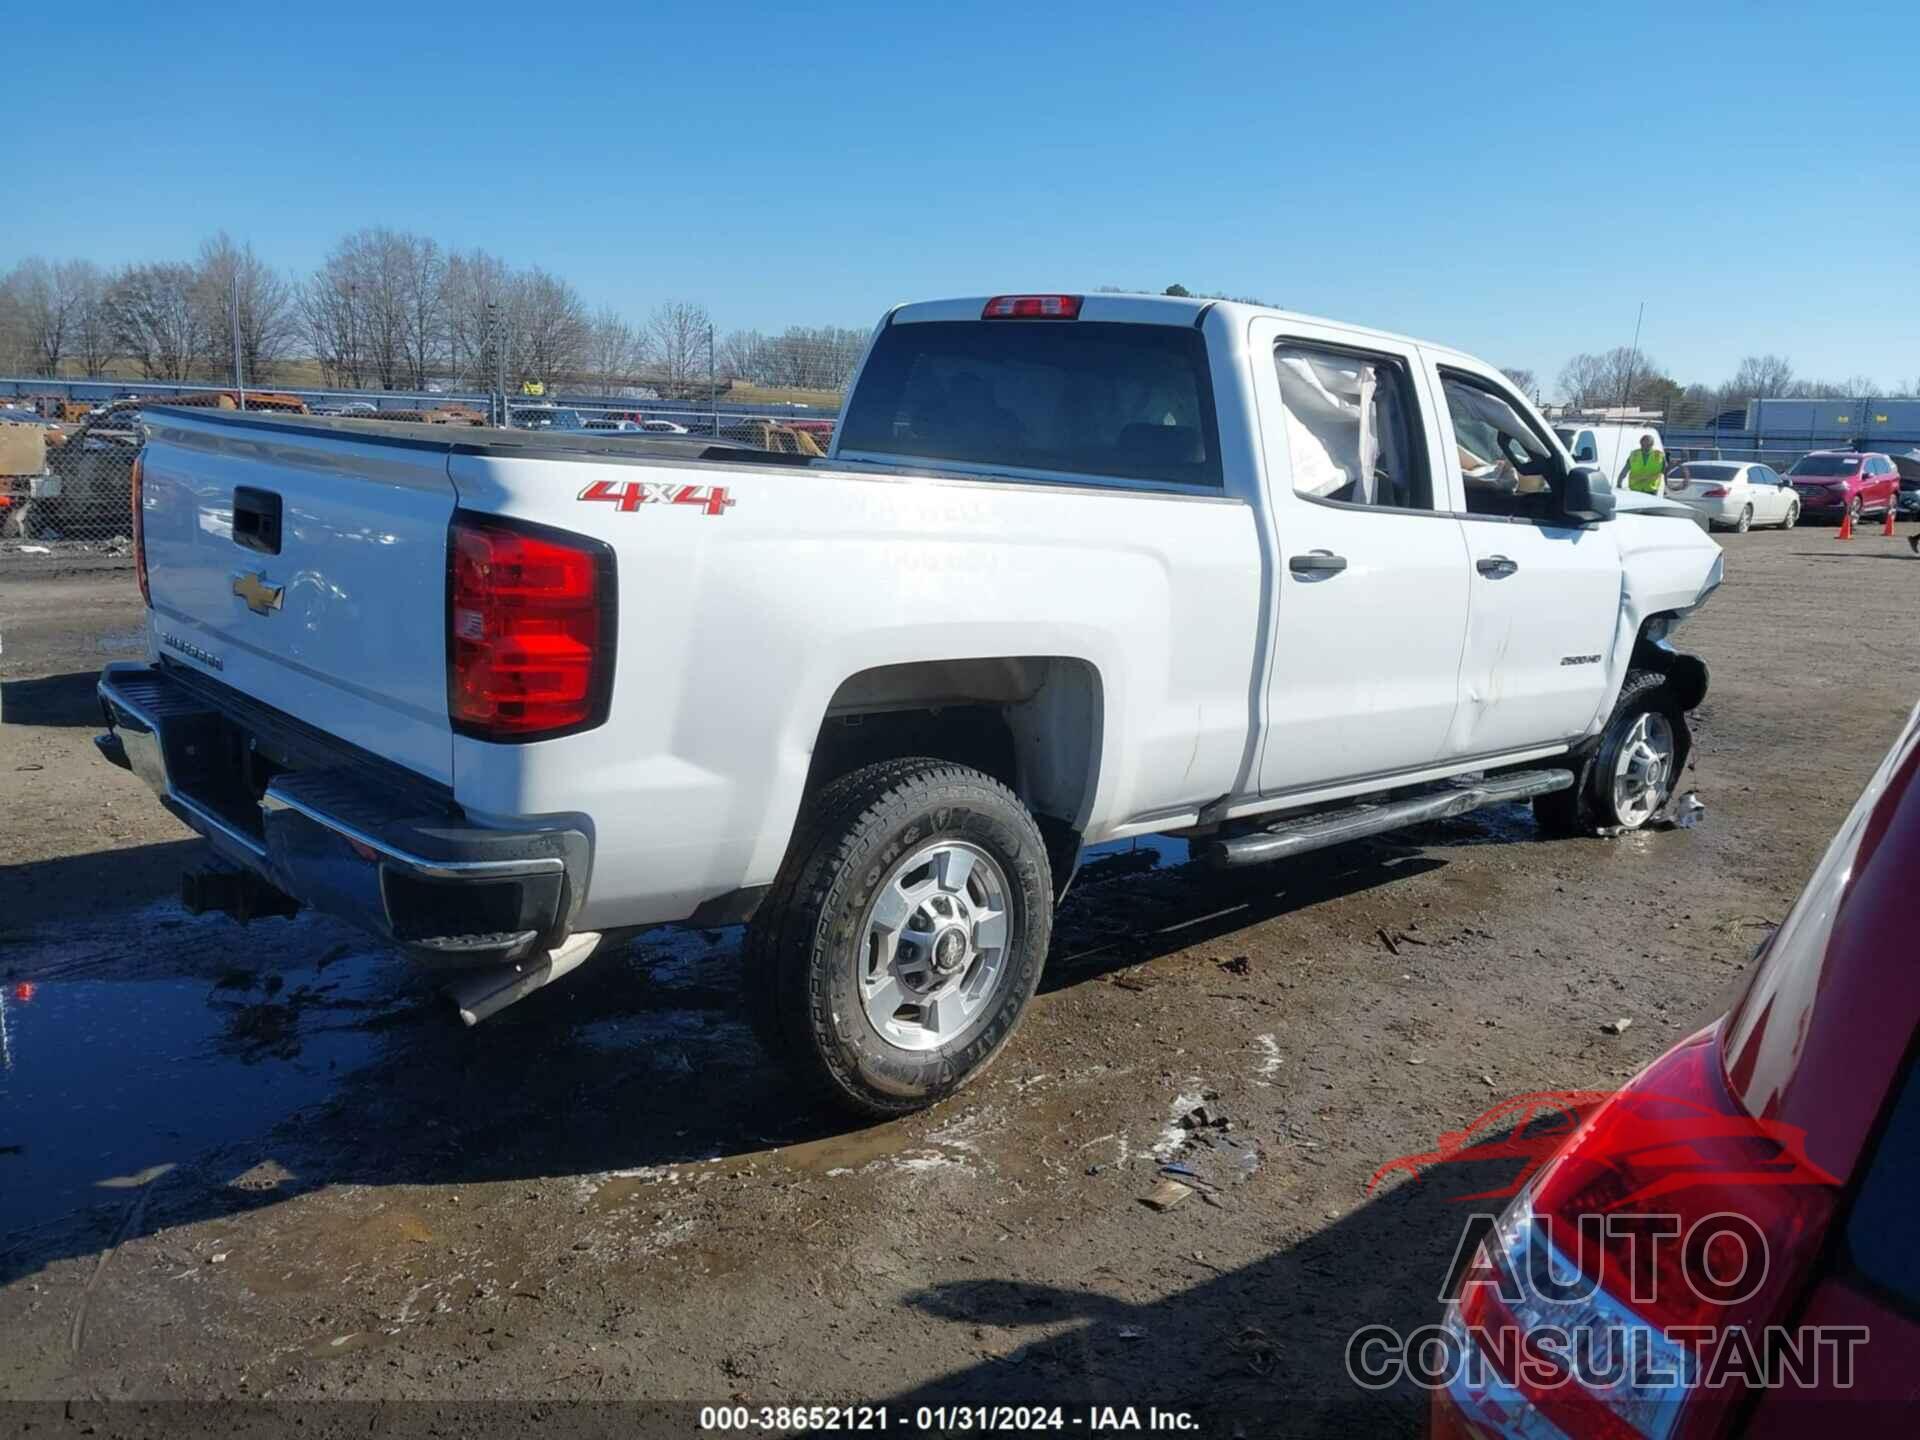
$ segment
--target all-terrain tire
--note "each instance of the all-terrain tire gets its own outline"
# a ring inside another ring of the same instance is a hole
[[[1675,752],[1667,786],[1669,795],[1687,763],[1692,743],[1685,715],[1664,675],[1656,671],[1631,670],[1601,735],[1573,755],[1575,784],[1568,789],[1534,797],[1535,819],[1545,831],[1560,835],[1601,835],[1633,826],[1616,811],[1612,779],[1622,743],[1640,716],[1652,710],[1664,716],[1673,730]]]
[[[781,870],[755,914],[744,952],[747,1007],[755,1032],[769,1051],[807,1088],[863,1116],[886,1118],[932,1105],[984,1070],[1007,1041],[1037,987],[1051,935],[1053,896],[1047,848],[1032,815],[1006,787],[982,772],[934,758],[914,757],[876,763],[831,782],[804,807]],[[888,1042],[867,1017],[858,983],[864,940],[861,925],[878,890],[912,853],[948,836],[990,855],[1006,880],[1007,929],[1002,974],[981,1010],[961,1032],[934,1048],[910,1050]]]

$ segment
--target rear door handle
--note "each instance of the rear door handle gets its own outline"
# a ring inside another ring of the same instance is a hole
[[[1291,557],[1288,562],[1290,571],[1297,574],[1329,574],[1344,571],[1348,563],[1345,557],[1323,550],[1316,550]]]
[[[1494,555],[1479,559],[1476,563],[1476,568],[1481,574],[1490,578],[1504,578],[1516,572],[1519,567],[1516,562],[1502,555]]]

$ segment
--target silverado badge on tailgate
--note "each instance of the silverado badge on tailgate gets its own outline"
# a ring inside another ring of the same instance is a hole
[[[232,581],[232,593],[245,601],[249,609],[256,614],[264,615],[281,608],[285,586],[266,584],[263,571],[236,575]]]

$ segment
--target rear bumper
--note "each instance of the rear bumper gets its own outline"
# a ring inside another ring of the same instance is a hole
[[[104,670],[97,688],[108,729],[95,740],[104,757],[145,779],[166,808],[206,839],[224,860],[252,871],[300,903],[357,923],[431,966],[457,968],[499,965],[557,945],[567,937],[584,894],[591,853],[586,833],[571,827],[508,829],[472,826],[442,787],[408,775],[206,682],[161,665],[115,664]]]

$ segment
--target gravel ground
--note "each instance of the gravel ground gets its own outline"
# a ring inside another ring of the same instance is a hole
[[[1470,1207],[1456,1198],[1507,1178],[1463,1168],[1366,1192],[1371,1173],[1514,1094],[1614,1084],[1719,1011],[1915,701],[1919,567],[1902,540],[1802,530],[1729,537],[1726,588],[1677,638],[1713,669],[1690,780],[1708,807],[1702,827],[1598,842],[1542,840],[1523,808],[1497,810],[1276,869],[1217,876],[1189,864],[1175,841],[1116,846],[1085,873],[1060,920],[1049,979],[1017,1038],[983,1082],[929,1114],[867,1129],[794,1105],[735,1010],[739,932],[654,932],[470,1033],[392,957],[315,916],[250,927],[185,916],[170,896],[194,848],[139,783],[92,756],[91,671],[137,644],[133,579],[109,558],[0,556],[0,970],[8,980],[0,1098],[0,1398],[362,1398],[800,1402],[1057,1401],[1187,1408],[1218,1434],[1412,1434],[1425,1408],[1410,1391],[1364,1392],[1344,1374],[1346,1338],[1361,1324],[1427,1322]],[[1212,1187],[1163,1214],[1143,1205],[1163,1158],[1191,1165]],[[1226,1126],[1182,1127],[1197,1105]]]

